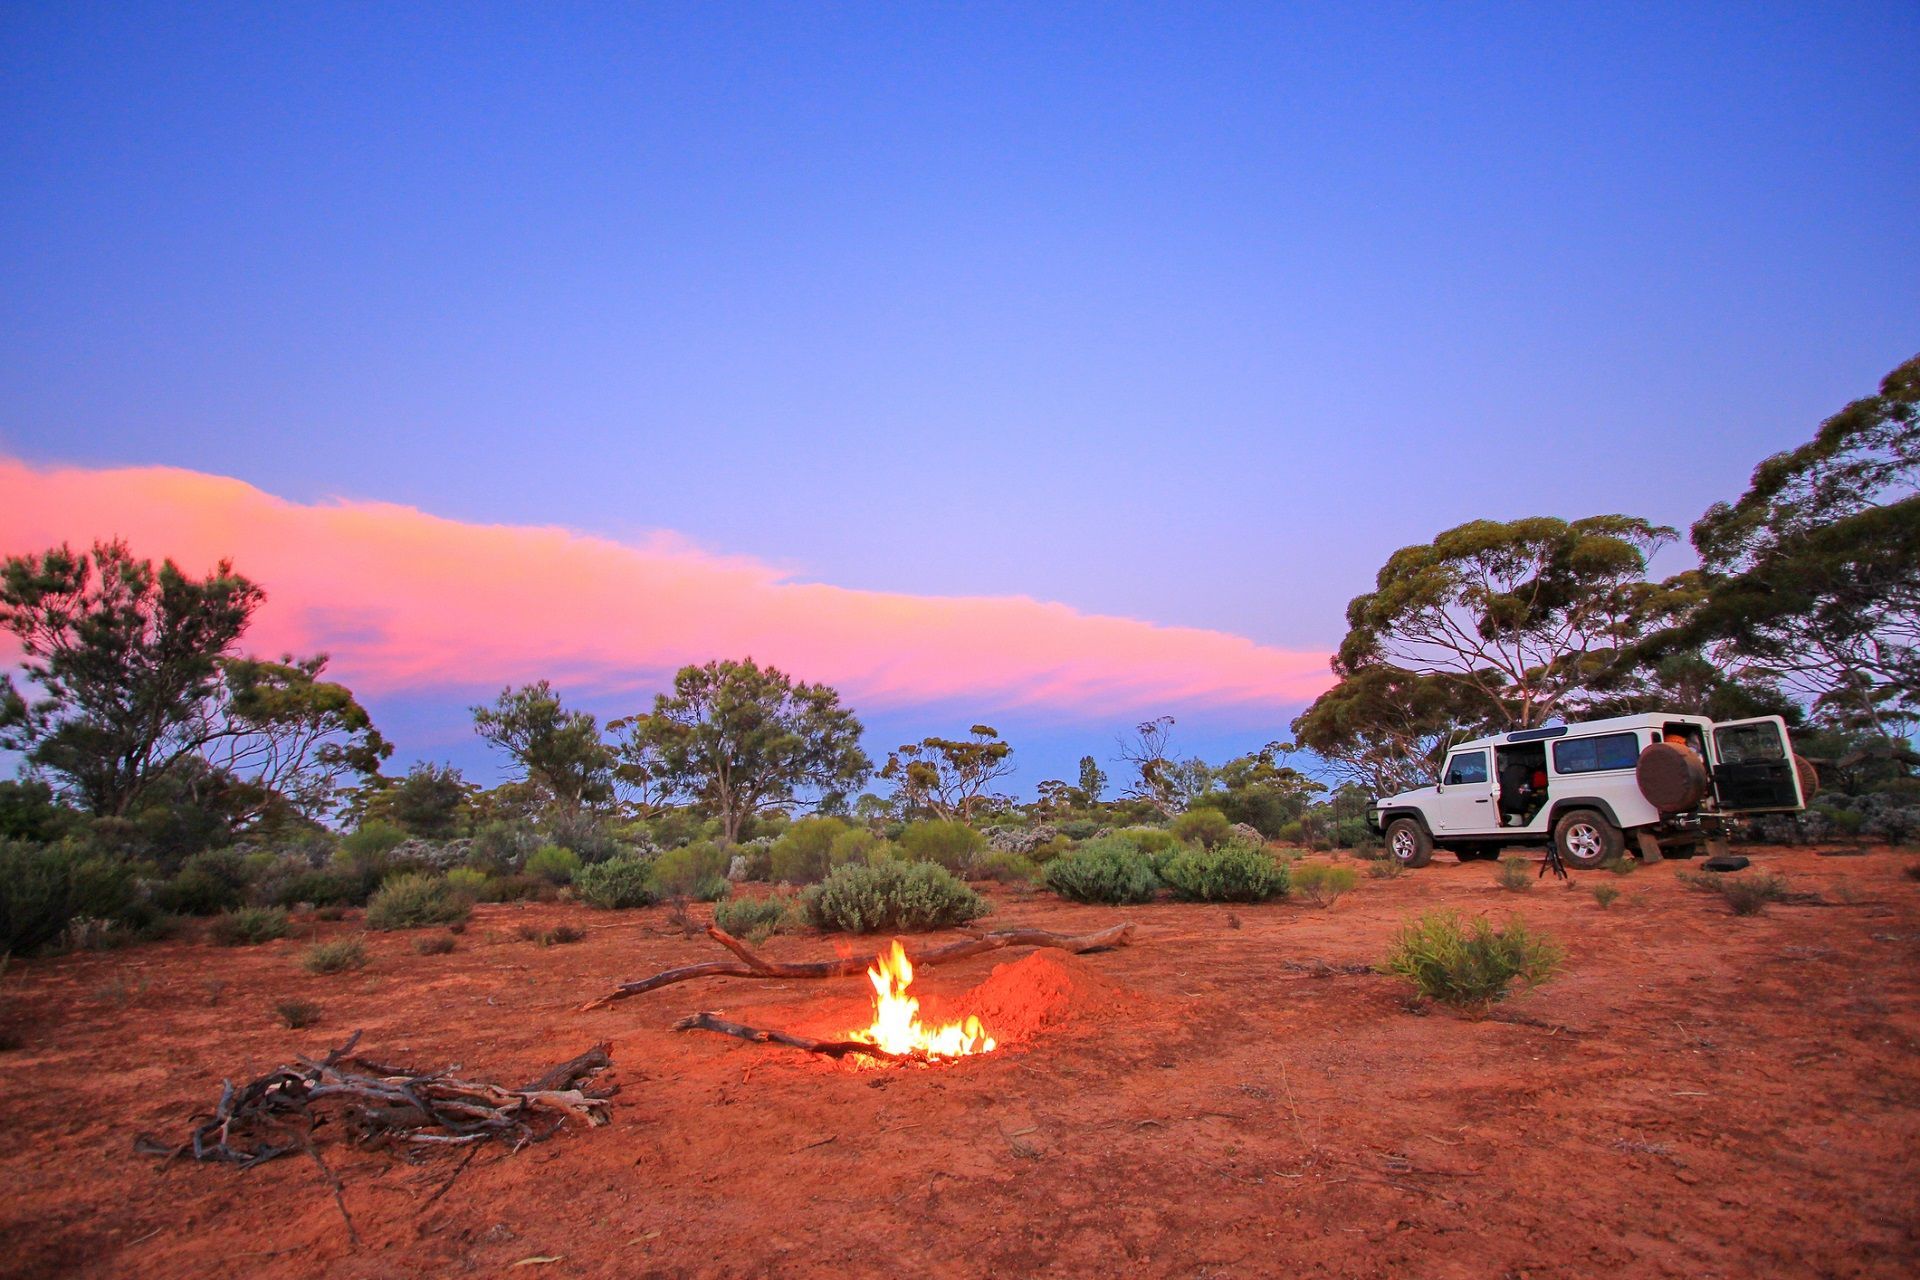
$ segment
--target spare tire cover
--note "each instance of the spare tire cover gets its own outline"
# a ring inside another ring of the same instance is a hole
[[[1809,804],[1818,793],[1820,788],[1819,774],[1815,766],[1803,757],[1794,754],[1792,758],[1801,788],[1803,801]]]
[[[1690,748],[1663,742],[1649,746],[1641,753],[1636,768],[1637,783],[1644,797],[1662,813],[1680,813],[1697,807],[1709,792],[1710,782],[1706,765],[1701,756]]]

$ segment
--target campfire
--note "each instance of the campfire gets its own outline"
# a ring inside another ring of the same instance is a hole
[[[908,991],[913,981],[913,967],[898,939],[880,954],[866,973],[875,990],[874,1016],[870,1026],[848,1032],[845,1040],[871,1044],[894,1056],[923,1056],[929,1060],[954,1058],[991,1052],[998,1046],[976,1017],[931,1026],[919,1020],[920,1001]]]

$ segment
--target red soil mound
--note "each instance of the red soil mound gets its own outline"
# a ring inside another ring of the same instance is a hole
[[[1095,1018],[1115,1013],[1137,999],[1109,978],[1092,970],[1083,959],[1068,953],[1041,949],[1017,961],[997,965],[985,981],[958,1000],[958,1016],[977,1015],[989,1033],[1003,1046],[1027,1040],[1040,1030],[1072,1019]]]

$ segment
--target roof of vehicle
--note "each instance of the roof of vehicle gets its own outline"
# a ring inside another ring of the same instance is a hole
[[[1655,729],[1676,721],[1710,728],[1713,722],[1707,717],[1678,713],[1650,712],[1596,720],[1575,722],[1485,736],[1453,745],[1450,751],[1592,735],[1635,730]]]

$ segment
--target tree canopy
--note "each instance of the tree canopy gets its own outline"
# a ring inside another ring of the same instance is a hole
[[[894,783],[908,809],[929,809],[943,819],[969,820],[988,796],[987,787],[1013,771],[1012,749],[991,726],[977,724],[970,727],[968,739],[925,738],[920,743],[901,746],[891,753],[879,776]]]
[[[598,722],[590,713],[567,710],[548,680],[504,690],[492,705],[471,707],[477,733],[488,742],[506,752],[525,772],[527,778],[545,797],[565,807],[582,808],[605,803],[612,798],[614,758],[600,737]]]

